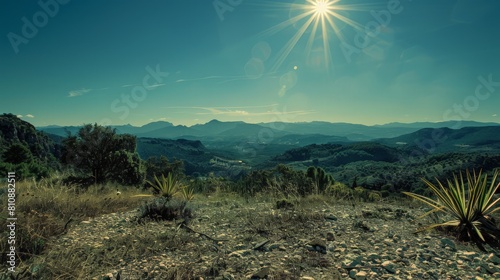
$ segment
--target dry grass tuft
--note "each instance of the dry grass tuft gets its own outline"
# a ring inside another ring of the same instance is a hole
[[[122,211],[131,210],[138,207],[144,199],[132,197],[143,192],[135,188],[124,188],[113,184],[93,186],[84,191],[76,186],[66,186],[61,184],[59,178],[50,178],[37,181],[22,181],[16,182],[16,252],[23,265],[29,265],[30,259],[40,254],[50,247],[50,242],[64,233],[72,224],[89,217],[94,217],[104,214]],[[3,253],[7,251],[6,228],[1,228],[0,249]],[[0,217],[7,217],[7,209],[2,198],[0,206]],[[65,257],[64,265],[70,268],[73,257]],[[0,262],[6,262],[6,255],[2,254],[0,258]],[[77,259],[74,264],[81,263],[82,259]]]

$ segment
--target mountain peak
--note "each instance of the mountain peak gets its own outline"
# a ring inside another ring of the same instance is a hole
[[[222,122],[216,119],[213,119],[211,120],[205,124],[217,124],[222,123]]]

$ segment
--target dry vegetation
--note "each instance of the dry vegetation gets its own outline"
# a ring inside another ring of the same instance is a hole
[[[109,184],[91,187],[84,191],[76,186],[66,186],[61,183],[62,176],[55,175],[49,179],[23,181],[16,183],[16,215],[17,219],[16,228],[16,251],[21,262],[20,267],[28,265],[34,256],[50,250],[51,242],[61,235],[65,234],[70,226],[90,217],[94,217],[105,214],[129,210],[136,208],[143,202],[144,198],[133,196],[145,193],[135,188],[125,188]],[[0,246],[1,252],[7,252],[7,247],[5,229],[2,228]],[[1,199],[0,217],[7,217],[6,199]],[[63,258],[69,262],[61,265],[66,267],[75,257]],[[6,260],[4,253],[1,258],[3,264]]]
[[[350,273],[341,267],[343,254],[336,251],[324,254],[306,249],[309,238],[316,236],[327,241],[333,224],[324,217],[336,215],[341,220],[344,213],[347,218],[341,223],[335,222],[341,240],[353,237],[352,232],[370,235],[349,220],[366,214],[362,209],[365,205],[360,197],[315,194],[304,197],[298,196],[286,196],[275,187],[251,197],[242,196],[228,190],[196,195],[191,203],[158,203],[158,197],[146,197],[152,191],[126,188],[110,184],[95,186],[82,190],[74,186],[63,186],[58,176],[36,182],[32,181],[17,182],[18,199],[16,212],[18,217],[17,240],[19,262],[16,274],[10,274],[11,278],[26,279],[115,279],[119,273],[122,279],[183,279],[237,279],[248,278],[262,266],[274,267],[268,274],[268,279],[298,279],[306,273],[320,272],[326,275],[340,275],[338,271]],[[183,205],[182,210],[189,208],[193,216],[179,215],[168,220],[148,219],[138,219],[154,208],[166,205]],[[389,203],[385,200],[372,205],[390,206],[394,208],[418,208],[417,204],[408,200],[395,199]],[[415,222],[404,219],[405,224],[394,229],[407,239],[413,238],[410,228]],[[372,211],[368,219],[378,219],[385,223],[385,214]],[[1,251],[6,251],[6,235],[3,231],[0,243]],[[257,245],[267,239],[266,246],[276,249],[260,251]],[[260,261],[258,256],[270,256],[268,261]],[[5,208],[2,204],[0,215],[6,217]],[[382,240],[386,229],[381,229],[381,235]],[[223,278],[232,274],[236,278]]]

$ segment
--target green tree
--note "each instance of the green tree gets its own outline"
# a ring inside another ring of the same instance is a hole
[[[3,154],[3,158],[4,162],[10,163],[14,164],[29,163],[33,160],[33,157],[28,147],[19,143],[13,143]]]
[[[143,182],[145,173],[142,163],[136,151],[136,140],[135,136],[129,135],[117,135],[115,130],[109,127],[105,127],[95,124],[88,124],[83,126],[75,136],[70,135],[63,140],[62,159],[63,163],[67,165],[73,166],[86,175],[92,177],[95,183],[102,183],[108,181],[113,181],[124,184],[133,185],[141,184]]]
[[[171,162],[166,156],[162,155],[159,157],[151,157],[147,159],[145,163],[147,175],[147,181],[154,181],[155,176],[161,177],[161,175],[168,176],[168,174],[172,173],[174,177],[182,179],[184,176],[184,162],[180,160],[174,160]]]

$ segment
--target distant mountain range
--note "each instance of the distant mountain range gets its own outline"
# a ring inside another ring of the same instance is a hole
[[[357,178],[357,183],[365,187],[378,190],[387,185],[402,186],[406,189],[422,185],[419,178],[423,176],[441,176],[448,179],[454,171],[466,168],[483,168],[490,171],[500,165],[500,124],[465,121],[459,122],[455,121],[436,123],[425,122],[415,123],[393,123],[382,125],[369,126],[357,124],[320,122],[298,123],[263,123],[253,124],[242,122],[224,122],[213,120],[207,123],[190,126],[174,125],[168,122],[154,122],[138,127],[130,125],[114,126],[118,133],[127,133],[137,136],[137,151],[142,159],[161,156],[183,161],[186,174],[206,175],[213,172],[219,176],[237,177],[251,170],[271,168],[282,163],[297,169],[304,169],[312,165],[317,165],[334,175],[336,179],[348,183]],[[38,128],[49,135],[38,131],[30,124],[19,119],[11,114],[0,115],[0,155],[13,143],[25,143],[34,156],[42,158],[51,152],[57,157],[62,139],[70,133],[76,135],[81,127],[77,126],[47,126]]]
[[[500,123],[486,123],[470,121],[451,121],[434,123],[430,122],[404,123],[393,123],[370,126],[358,124],[322,122],[318,121],[312,122],[290,123],[281,122],[252,124],[239,121],[225,122],[213,120],[204,124],[199,124],[191,126],[177,125],[165,121],[153,122],[139,127],[128,125],[112,126],[120,133],[126,133],[141,137],[171,139],[181,139],[201,140],[209,142],[222,140],[226,141],[246,139],[261,142],[281,141],[282,137],[295,135],[295,141],[300,141],[306,134],[309,139],[304,141],[311,142],[310,136],[316,134],[316,138],[336,136],[338,141],[366,141],[383,138],[391,138],[412,133],[424,128],[450,128],[457,129],[468,127],[500,126]],[[81,126],[46,126],[37,128],[51,134],[66,136],[70,133],[75,135]]]

